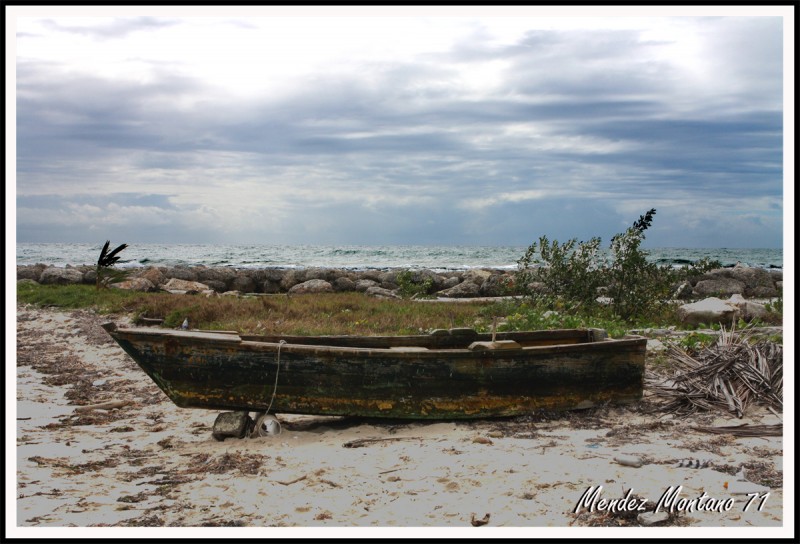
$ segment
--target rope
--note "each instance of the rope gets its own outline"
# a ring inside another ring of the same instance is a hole
[[[277,390],[278,378],[279,376],[280,362],[281,346],[287,342],[285,340],[281,340],[278,344],[276,360],[276,376],[271,399],[267,409],[266,408],[265,414],[269,413],[275,398]]]
[[[267,408],[261,415],[256,418],[256,426],[255,433],[260,437],[267,436],[268,434],[263,427],[263,423],[273,404],[276,395],[279,376],[280,364],[280,354],[282,345],[286,343],[286,340],[282,340],[278,343],[276,359],[276,374],[271,399]],[[275,418],[275,420],[278,425],[278,435],[280,432],[280,424]]]

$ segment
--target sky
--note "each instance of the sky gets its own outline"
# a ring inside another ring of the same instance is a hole
[[[542,235],[562,241],[600,236],[605,242],[651,208],[658,210],[646,242],[651,247],[782,247],[793,200],[793,157],[783,153],[793,149],[793,8],[704,8],[575,8],[565,8],[110,8],[6,8],[10,40],[7,56],[8,114],[7,177],[17,242],[101,242],[107,239],[136,243],[278,244],[527,245]]]

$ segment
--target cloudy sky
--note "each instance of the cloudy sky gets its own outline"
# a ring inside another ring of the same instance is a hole
[[[108,238],[133,243],[394,244],[526,245],[543,234],[560,240],[601,236],[605,242],[651,208],[658,209],[647,246],[712,247],[782,247],[787,198],[784,192],[784,136],[785,122],[785,68],[785,48],[794,46],[782,19],[792,8],[759,8],[759,16],[731,9],[586,12],[513,8],[471,9],[216,8],[216,9],[139,8],[21,9],[7,15],[16,43],[9,60],[10,95],[16,94],[16,126],[11,126],[11,203],[18,242],[97,242]]]

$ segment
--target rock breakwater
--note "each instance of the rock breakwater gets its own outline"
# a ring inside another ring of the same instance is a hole
[[[398,296],[411,293],[449,297],[479,296],[494,297],[512,294],[514,275],[506,270],[488,269],[440,273],[429,270],[407,269],[370,270],[359,271],[329,268],[314,268],[296,269],[268,268],[262,269],[195,266],[151,267],[130,269],[127,281],[114,285],[115,287],[145,291],[212,291],[219,294],[232,292],[261,294],[333,292],[355,291],[366,292],[370,289],[385,296]],[[96,272],[93,267],[68,265],[64,268],[41,264],[17,266],[17,279],[35,281],[42,284],[95,284]]]
[[[120,288],[144,291],[201,292],[240,294],[288,294],[358,291],[386,297],[397,296],[426,295],[451,298],[493,297],[521,294],[512,271],[497,269],[473,269],[465,271],[436,272],[425,269],[352,270],[329,268],[267,268],[263,269],[195,266],[178,266],[174,267],[147,267],[130,269],[127,281],[114,286]],[[782,296],[782,271],[738,266],[713,270],[676,287],[675,298],[686,300],[715,296],[741,295],[748,298],[770,298]],[[78,284],[95,284],[97,271],[91,266],[74,266],[58,267],[41,264],[17,265],[17,279],[57,285]]]

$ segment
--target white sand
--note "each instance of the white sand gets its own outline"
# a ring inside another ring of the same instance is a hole
[[[774,484],[745,509],[749,496],[730,494],[736,477],[716,469],[675,468],[675,460],[689,458],[711,459],[717,467],[756,463],[783,472],[783,443],[780,437],[746,438],[701,433],[690,428],[694,425],[772,424],[780,421],[767,411],[758,411],[741,420],[719,414],[676,419],[617,407],[577,414],[540,421],[389,422],[375,426],[354,420],[277,415],[284,425],[281,435],[252,439],[213,440],[210,432],[217,412],[176,408],[99,326],[105,319],[87,312],[63,312],[19,307],[17,312],[16,441],[16,479],[8,478],[7,532],[23,536],[140,536],[190,536],[341,536],[342,527],[355,536],[564,536],[609,535],[608,529],[586,528],[593,524],[614,525],[619,518],[598,508],[574,513],[585,490],[602,485],[601,498],[620,499],[628,492],[656,503],[668,488],[682,486],[680,498],[693,499],[704,493],[719,503],[733,498],[731,509],[721,512],[682,512],[670,527],[638,527],[635,521],[618,520],[631,526],[619,530],[626,536],[746,535],[785,536],[794,523],[790,513],[784,512],[784,486]],[[112,412],[97,410],[77,424],[76,406],[109,400],[123,400],[131,403]],[[623,454],[640,456],[647,463],[638,468],[619,464],[613,458]],[[348,449],[342,444],[361,438],[388,439]],[[488,517],[486,525],[476,529],[470,522]],[[355,528],[382,528],[376,534]]]

